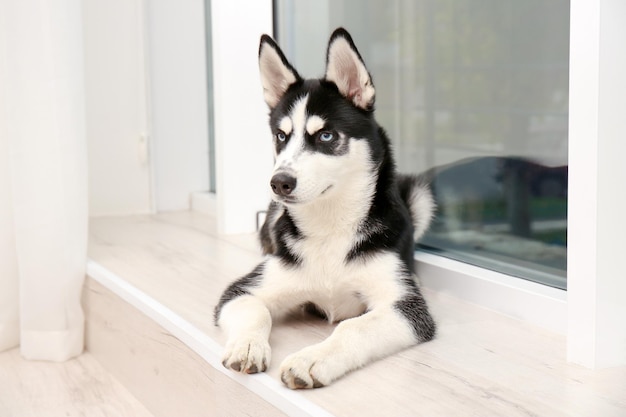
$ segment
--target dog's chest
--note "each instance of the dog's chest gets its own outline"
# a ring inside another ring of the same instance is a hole
[[[397,299],[401,290],[398,286],[397,276],[399,264],[395,255],[385,252],[365,258],[349,259],[348,255],[356,243],[352,234],[338,234],[331,237],[306,237],[293,242],[290,249],[299,261],[295,264],[286,264],[278,257],[270,257],[266,264],[266,274],[264,282],[254,293],[262,297],[275,313],[310,303],[314,304],[333,322],[360,315],[372,305]]]
[[[330,281],[336,281],[353,268],[346,262],[347,256],[353,245],[353,239],[349,236],[338,234],[325,237],[314,237],[304,238],[295,245],[293,249],[297,254],[301,262],[302,272],[313,275],[322,275],[327,276]]]
[[[362,301],[359,297],[360,276],[362,276],[360,265],[346,261],[347,255],[353,245],[351,237],[341,236],[335,236],[331,238],[311,238],[303,240],[298,249],[301,261],[298,271],[300,278],[305,285],[305,296],[323,310],[331,321],[340,320],[347,317],[352,317],[362,313],[364,308]]]

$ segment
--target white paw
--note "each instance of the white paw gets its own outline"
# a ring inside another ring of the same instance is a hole
[[[222,364],[227,368],[240,372],[251,374],[266,371],[271,359],[271,349],[267,340],[250,337],[238,339],[227,344],[222,360]]]
[[[282,363],[280,368],[281,380],[288,387],[292,389],[304,389],[324,387],[329,384],[338,377],[344,374],[347,370],[340,369],[335,360],[316,346],[312,346],[288,356]]]

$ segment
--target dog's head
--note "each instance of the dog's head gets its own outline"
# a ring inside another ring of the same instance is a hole
[[[273,135],[275,162],[274,170],[270,183],[275,199],[288,205],[305,204],[346,191],[345,187],[355,187],[348,179],[355,181],[371,181],[371,177],[361,178],[372,169],[372,147],[366,142],[376,136],[378,127],[373,117],[375,90],[369,73],[348,32],[340,28],[331,35],[327,49],[325,77],[320,79],[303,79],[285,57],[278,45],[267,34],[261,37],[259,52],[259,63],[265,101],[270,109],[270,127]]]

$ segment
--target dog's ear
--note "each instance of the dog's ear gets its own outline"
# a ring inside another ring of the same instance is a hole
[[[259,66],[264,95],[264,99],[270,108],[274,108],[278,103],[291,84],[301,80],[300,76],[287,60],[279,47],[273,39],[267,35],[263,35],[260,40],[259,53]]]
[[[330,38],[327,51],[327,64],[325,76],[326,80],[334,82],[342,95],[354,103],[355,106],[367,110],[373,109],[375,98],[375,89],[373,85],[371,77],[349,33],[344,28],[338,28],[333,33]]]

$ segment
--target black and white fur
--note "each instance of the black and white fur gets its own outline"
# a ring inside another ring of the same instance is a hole
[[[281,379],[289,388],[311,388],[325,386],[343,375],[372,361],[434,337],[435,325],[416,281],[413,257],[414,238],[421,236],[428,226],[435,206],[429,188],[414,177],[397,176],[388,138],[373,116],[375,91],[371,78],[349,34],[341,27],[333,33],[328,43],[326,75],[321,79],[303,79],[289,63],[276,43],[266,34],[260,40],[259,61],[264,97],[270,109],[270,124],[275,148],[275,167],[270,183],[275,196],[260,234],[266,258],[252,272],[231,284],[222,295],[215,310],[215,322],[228,333],[223,365],[236,371],[251,373],[265,371],[269,365],[271,352],[268,340],[273,320],[303,309],[339,323],[330,338],[286,357],[280,367]]]

